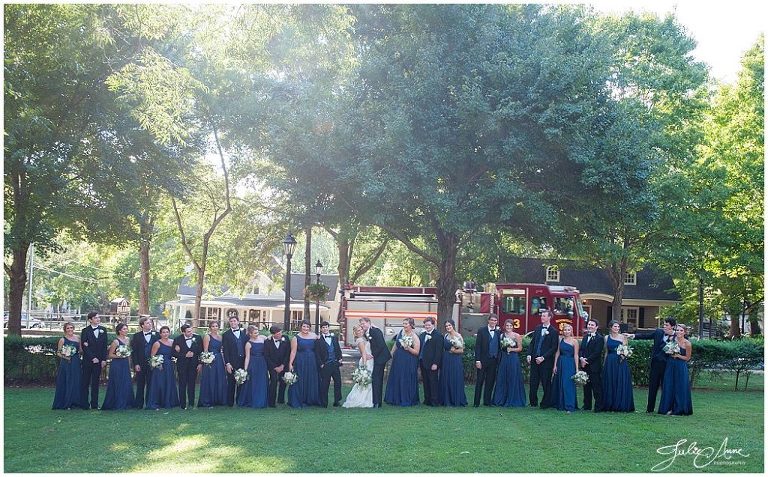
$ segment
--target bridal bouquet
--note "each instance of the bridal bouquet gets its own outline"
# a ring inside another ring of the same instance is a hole
[[[201,352],[199,357],[199,361],[204,364],[208,366],[209,366],[214,362],[215,358],[215,357],[214,353],[210,352]]]
[[[575,383],[579,385],[583,385],[587,383],[589,381],[589,377],[585,371],[578,371],[573,375],[571,379],[574,380]]]
[[[501,339],[501,347],[504,349],[517,347],[517,343],[515,339],[510,338],[505,335],[503,335]]]
[[[633,352],[632,348],[627,345],[622,344],[617,347],[616,351],[619,356],[623,359],[626,359],[632,356]]]
[[[399,340],[400,343],[403,348],[413,348],[413,339],[411,336],[403,335]]]
[[[450,337],[449,341],[452,347],[458,349],[463,347],[463,342],[460,336]]]
[[[247,380],[248,376],[248,375],[247,371],[241,368],[237,369],[234,373],[234,377],[237,385],[241,385],[242,384]]]
[[[150,366],[153,368],[158,369],[162,369],[162,366],[164,362],[164,356],[159,354],[154,356],[150,357]]]
[[[115,355],[120,358],[127,358],[131,355],[131,350],[129,346],[120,344],[115,350]]]
[[[353,383],[357,384],[364,387],[369,385],[372,382],[371,373],[366,367],[361,366],[354,370],[352,374],[352,379]]]
[[[71,345],[63,345],[60,354],[64,357],[70,357],[74,356],[77,352],[77,350],[75,346]]]
[[[667,354],[671,356],[678,354],[680,354],[680,349],[678,344],[676,341],[667,342],[663,349],[663,351]]]
[[[289,386],[296,383],[298,380],[298,376],[296,373],[290,372],[285,372],[283,377],[283,381]]]

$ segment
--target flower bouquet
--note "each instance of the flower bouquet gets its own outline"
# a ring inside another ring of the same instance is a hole
[[[679,345],[676,341],[667,342],[663,349],[664,352],[668,355],[673,356],[677,354],[680,354],[680,349]]]
[[[248,376],[248,375],[247,371],[241,368],[237,369],[234,373],[234,377],[237,385],[241,385],[242,384],[247,380]]]
[[[578,371],[573,375],[571,379],[574,380],[575,383],[579,385],[583,385],[587,383],[589,381],[589,377],[585,371]]]
[[[119,358],[127,358],[131,355],[131,350],[129,346],[121,344],[116,347],[115,352],[114,354]]]
[[[459,349],[463,347],[463,341],[460,336],[450,337],[449,341],[452,347],[456,349]]]
[[[298,376],[296,373],[290,372],[285,372],[283,377],[283,381],[289,386],[296,383],[298,380]]]
[[[208,366],[209,366],[214,362],[215,358],[215,357],[214,353],[210,352],[201,352],[199,357],[199,361],[204,364]]]
[[[504,349],[511,348],[515,348],[517,347],[517,343],[515,339],[510,338],[505,335],[503,335],[501,339],[501,347]]]
[[[77,350],[75,346],[71,345],[63,345],[60,354],[62,355],[61,356],[70,358],[76,354]]]
[[[150,357],[150,366],[153,368],[158,369],[162,369],[162,366],[164,362],[164,356],[159,354]]]
[[[368,386],[372,382],[371,373],[366,367],[360,366],[353,371],[352,375],[352,379],[353,383],[357,384],[364,387]]]
[[[626,359],[632,356],[633,352],[632,348],[627,345],[623,344],[622,344],[617,347],[616,351],[619,356],[623,359]]]
[[[404,348],[413,348],[413,340],[411,336],[404,335],[397,341],[399,341],[403,349]]]

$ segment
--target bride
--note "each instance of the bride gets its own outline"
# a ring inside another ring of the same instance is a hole
[[[373,407],[372,398],[372,385],[370,384],[363,386],[355,383],[342,406],[348,408],[356,407],[359,408],[369,408]],[[353,329],[355,340],[355,344],[360,352],[361,356],[358,366],[367,368],[371,373],[373,369],[373,359],[369,359],[371,352],[370,344],[367,340],[363,338],[363,331],[361,327],[356,325]]]

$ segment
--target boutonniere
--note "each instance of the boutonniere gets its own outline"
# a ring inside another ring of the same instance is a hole
[[[426,333],[425,340],[425,342],[430,340],[432,337],[430,333]]]
[[[542,328],[542,333],[541,331],[542,336],[546,336],[550,333],[549,332],[547,328]]]
[[[281,337],[280,341],[282,342],[286,341],[286,338],[285,337]]]

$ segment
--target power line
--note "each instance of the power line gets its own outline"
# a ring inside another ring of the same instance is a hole
[[[38,265],[35,268],[47,271],[52,273],[56,273],[68,277],[96,284],[98,284],[98,278],[96,279],[88,277],[83,277],[70,274]],[[108,277],[102,277],[99,279],[104,279]]]

